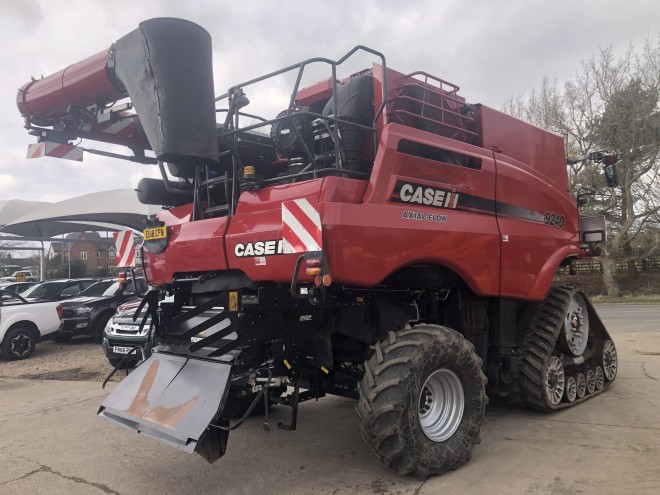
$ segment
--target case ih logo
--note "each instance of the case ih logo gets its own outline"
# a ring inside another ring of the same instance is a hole
[[[455,209],[458,203],[460,194],[447,189],[438,188],[426,185],[411,183],[403,181],[397,181],[396,185],[391,198],[391,202],[397,202],[429,206],[438,208]]]
[[[269,256],[283,253],[283,240],[269,240],[265,241],[261,241],[235,244],[234,253],[236,257],[246,257],[265,256]]]

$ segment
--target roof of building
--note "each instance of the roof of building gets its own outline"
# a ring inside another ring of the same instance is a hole
[[[66,235],[62,242],[52,242],[50,248],[53,252],[58,253],[69,251],[69,244],[73,244],[64,241],[67,239],[75,240],[82,244],[87,239],[95,241],[102,239],[98,232],[74,232]],[[116,251],[114,240],[108,240],[104,242],[94,242],[97,251]]]

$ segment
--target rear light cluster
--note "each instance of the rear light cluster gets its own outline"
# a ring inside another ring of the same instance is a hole
[[[58,304],[56,308],[56,309],[58,316],[59,320],[62,320],[63,316],[63,308],[61,304]]]
[[[323,286],[327,287],[331,285],[332,281],[332,277],[328,274],[323,275],[322,260],[318,258],[311,258],[305,260],[306,266],[306,275],[314,278],[314,283],[315,287],[319,287]]]

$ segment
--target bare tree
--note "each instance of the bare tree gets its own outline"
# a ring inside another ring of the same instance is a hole
[[[529,95],[509,99],[504,106],[504,111],[564,136],[568,155],[584,155],[591,151],[605,149],[621,153],[621,159],[618,164],[619,187],[612,189],[606,189],[601,167],[590,162],[576,164],[568,170],[573,193],[591,191],[591,200],[584,213],[605,215],[608,221],[610,234],[600,261],[603,268],[603,281],[609,295],[619,295],[620,291],[615,276],[616,262],[630,262],[631,268],[635,258],[644,257],[658,250],[658,242],[638,242],[636,253],[631,244],[639,238],[656,239],[660,221],[660,36],[654,41],[649,40],[640,51],[630,47],[622,56],[616,56],[611,48],[602,49],[589,60],[583,62],[580,70],[569,80],[563,84],[544,78],[541,87],[532,91]]]
[[[12,252],[12,248],[23,247],[27,246],[28,243],[24,241],[14,240],[8,240],[0,238],[0,260],[4,260],[0,264],[9,264],[13,256],[15,256],[17,251]]]

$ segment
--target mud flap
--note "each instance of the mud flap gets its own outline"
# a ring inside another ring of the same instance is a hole
[[[196,452],[212,463],[225,453],[228,432],[207,427],[224,405],[231,368],[229,364],[164,353],[153,353],[146,361],[117,385],[103,402],[98,412],[102,419],[146,435],[166,444],[190,453]]]

